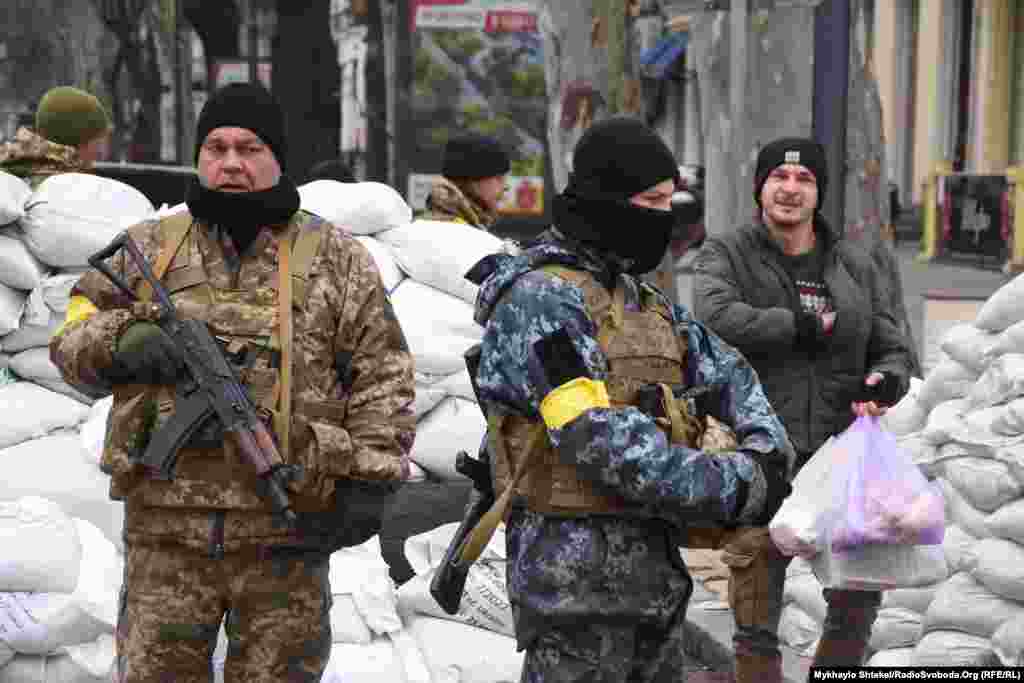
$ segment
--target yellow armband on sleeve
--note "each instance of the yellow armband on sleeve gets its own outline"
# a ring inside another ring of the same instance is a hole
[[[60,335],[69,324],[75,322],[88,319],[98,312],[97,307],[86,297],[79,295],[75,295],[70,299],[65,319],[61,325],[55,333],[55,336]]]
[[[552,390],[541,402],[540,411],[545,423],[549,428],[556,429],[563,427],[588,409],[595,408],[610,408],[610,401],[605,383],[587,378],[581,377],[572,380]]]

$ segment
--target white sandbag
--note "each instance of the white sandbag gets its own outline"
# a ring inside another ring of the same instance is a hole
[[[884,608],[879,610],[870,635],[869,646],[872,650],[885,650],[899,648],[911,647],[919,641],[923,630],[922,624],[923,614],[906,609],[896,608]]]
[[[10,368],[19,376],[26,380],[35,382],[46,381],[63,381],[60,370],[50,361],[49,348],[44,346],[27,349],[13,355],[10,361]]]
[[[777,634],[780,642],[788,646],[804,657],[813,656],[818,640],[822,633],[822,625],[795,604],[791,603],[784,606],[782,610]]]
[[[486,429],[486,422],[477,404],[457,397],[447,397],[417,424],[416,438],[409,457],[433,475],[443,480],[461,479],[465,476],[455,471],[455,459],[459,451],[475,454],[479,448]]]
[[[51,176],[40,184],[29,200],[25,216],[20,222],[22,237],[31,252],[43,263],[55,267],[79,267],[88,265],[87,258],[110,243],[118,232],[147,218],[155,210],[149,200],[135,188],[120,181],[91,174],[69,173]]]
[[[4,667],[0,668],[0,683],[110,683],[110,676],[100,677],[94,676],[74,660],[70,655],[61,653],[47,656],[27,655],[17,655]]]
[[[790,602],[796,605],[805,613],[809,615],[819,624],[824,622],[827,612],[827,604],[823,596],[821,584],[814,575],[811,566],[807,565],[809,573],[792,576],[788,576],[784,584],[784,592],[783,596],[784,602]],[[803,558],[795,558],[793,562],[804,561]]]
[[[996,334],[978,328],[973,325],[965,323],[960,323],[950,328],[943,337],[940,343],[941,350],[957,361],[965,365],[975,372],[982,373],[990,359],[985,353],[996,340]]]
[[[54,430],[74,427],[84,420],[88,414],[88,407],[75,400],[29,382],[17,382],[0,386],[0,415],[4,416],[0,428],[0,448],[5,448],[23,441],[43,436]]]
[[[3,337],[0,343],[5,353],[15,354],[28,349],[46,347],[49,343],[50,339],[63,322],[63,315],[52,313],[43,324],[23,324],[17,329]]]
[[[109,479],[82,449],[80,436],[73,432],[63,432],[45,437],[27,441],[0,451],[0,466],[5,474],[0,480],[0,500],[12,500],[23,496],[36,495],[44,497],[59,505],[68,515],[84,519],[99,528],[107,539],[119,548],[123,547],[122,535],[124,503],[109,499]]]
[[[1024,547],[1012,541],[994,538],[980,540],[973,549],[977,560],[970,573],[974,578],[997,596],[1020,602],[1024,601]]]
[[[1000,333],[986,351],[986,355],[991,359],[996,358],[1004,354],[1011,353],[1024,353],[1024,320],[1023,320],[1012,325]]]
[[[425,284],[410,279],[403,282],[391,295],[392,305],[404,331],[408,328],[407,337],[428,327],[434,335],[448,335],[473,339],[478,342],[483,337],[483,328],[476,323],[473,317],[473,306],[465,301]],[[430,369],[417,367],[420,372],[434,373]]]
[[[0,234],[0,283],[19,290],[30,290],[38,286],[48,270],[39,260],[35,258],[22,241],[9,234]],[[0,205],[2,205],[2,197],[0,197]]]
[[[409,463],[409,475],[405,482],[413,483],[427,481],[430,477],[429,473],[416,463],[410,460]]]
[[[70,593],[0,593],[0,639],[17,652],[24,654],[47,654],[66,646],[94,643],[101,635],[112,633],[117,623],[119,594],[122,578],[123,562],[114,547],[99,530],[84,520],[74,519],[82,547],[80,571],[74,591]]]
[[[1012,476],[1007,465],[1003,462],[977,457],[961,457],[946,461],[944,467],[944,475],[973,507],[984,512],[992,512],[1007,503],[1018,498],[1024,489]]]
[[[66,313],[70,301],[71,291],[77,282],[88,269],[76,268],[66,270],[44,278],[36,288],[40,293],[44,302],[52,311],[62,314]]]
[[[55,502],[32,496],[12,501],[0,496],[0,549],[0,592],[72,592],[77,585],[83,550],[75,523]]]
[[[450,222],[418,220],[378,235],[378,239],[390,245],[400,268],[413,279],[457,297],[471,304],[475,302],[478,287],[463,277],[477,262],[487,255],[502,252],[502,243],[500,239],[484,231],[468,225]]]
[[[465,683],[518,683],[522,670],[524,653],[516,651],[516,639],[490,631],[448,620],[419,614],[410,614],[407,620],[407,628],[415,638],[431,673],[433,681]]]
[[[361,243],[371,254],[380,274],[386,291],[390,294],[406,276],[399,267],[387,245],[370,236],[364,235],[358,235],[354,238]]]
[[[455,615],[448,615],[429,593],[430,583],[443,557],[444,551],[457,530],[458,523],[450,523],[423,534],[408,538],[405,543],[405,554],[417,575],[398,588],[399,609],[404,612],[414,612],[449,619],[509,636],[515,636],[513,616],[507,593],[505,555],[504,551],[505,537],[503,528],[498,529],[479,559],[469,570],[459,610]]]
[[[1024,617],[1018,617],[1003,623],[992,636],[992,647],[1002,666],[1013,667],[1019,667],[1024,666]]]
[[[875,652],[865,664],[866,667],[873,667],[892,668],[897,667],[901,668],[912,667],[914,659],[914,647],[907,647]]]
[[[1024,395],[1024,353],[1008,353],[994,359],[985,371],[971,388],[968,395],[975,408],[993,406],[1001,404]]]
[[[932,444],[939,446],[951,440],[959,432],[963,416],[970,408],[970,403],[968,399],[954,399],[940,403],[935,406],[929,415],[926,425],[922,431],[922,436]]]
[[[923,615],[934,598],[936,592],[942,584],[938,583],[915,588],[903,588],[888,590],[883,592],[881,608],[900,608],[909,610]]]
[[[993,536],[1010,540],[1024,545],[1024,500],[1017,500],[1007,504],[990,514],[985,520],[985,525]]]
[[[977,558],[973,550],[979,540],[955,524],[946,526],[942,545],[951,575],[961,571],[970,571],[975,565]]]
[[[32,193],[30,186],[22,179],[12,174],[0,171],[0,226],[7,225],[23,218],[25,205]]]
[[[386,637],[377,637],[367,644],[336,643],[332,646],[329,660],[320,680],[321,683],[378,683],[385,682],[405,683],[404,666],[390,639]]]
[[[988,298],[981,308],[974,322],[975,326],[981,329],[994,332],[999,332],[1024,319],[1024,279],[1019,275],[1002,286]]]
[[[344,594],[336,595],[332,597],[333,603],[329,613],[333,642],[366,645],[372,640],[372,635],[356,606],[352,595]]]
[[[994,416],[991,425],[991,430],[996,434],[1007,436],[1018,436],[1024,434],[1024,398],[1020,398],[1009,402]]]
[[[0,670],[10,661],[14,658],[16,654],[15,651],[8,646],[0,639]]]
[[[952,576],[937,592],[925,615],[924,626],[926,632],[938,630],[954,630],[989,639],[1001,623],[1009,619],[1024,615],[1024,605],[999,597],[967,573],[961,572]]]
[[[916,645],[911,665],[917,667],[978,667],[998,665],[998,660],[994,653],[990,639],[953,630],[937,630],[926,633],[920,642]]]
[[[444,379],[435,386],[443,391],[446,395],[459,397],[471,401],[476,402],[476,396],[473,390],[468,370],[463,370]]]
[[[974,383],[979,378],[979,373],[965,365],[947,356],[942,359],[926,376],[918,396],[919,402],[930,410],[939,404],[953,399],[965,397]]]
[[[19,327],[27,298],[27,294],[8,285],[0,283],[0,336],[6,335]]]
[[[75,664],[92,676],[105,681],[112,680],[116,655],[115,639],[113,635],[105,633],[94,641],[70,646],[64,646],[64,650]]]
[[[397,654],[402,663],[405,677],[405,683],[438,683],[431,679],[430,670],[415,638],[408,630],[404,629],[391,633],[386,637],[390,638]]]
[[[300,205],[302,209],[316,214],[352,234],[372,235],[408,224],[412,219],[412,210],[399,193],[389,185],[372,181],[353,183],[347,183],[326,179],[312,181],[299,187]]]
[[[930,406],[923,405],[918,398],[924,381],[914,376],[910,380],[910,386],[907,392],[896,405],[892,406],[880,420],[880,424],[885,430],[898,437],[919,431],[925,424]]]
[[[897,438],[897,442],[900,448],[904,450],[914,464],[918,466],[927,479],[932,479],[941,474],[942,470],[940,464],[944,458],[940,455],[940,449],[924,437],[923,433],[920,432]]]
[[[108,416],[113,402],[113,396],[108,396],[95,402],[91,407],[87,418],[80,427],[80,439],[82,451],[87,463],[98,466],[101,459],[106,436]]]
[[[941,546],[871,545],[836,553],[827,547],[810,560],[818,579],[824,587],[864,590],[887,590],[893,588],[923,586],[941,581],[949,575],[945,557]]]
[[[367,627],[377,634],[384,634],[401,628],[401,620],[397,612],[397,602],[393,584],[390,579],[390,570],[382,555],[379,535],[375,535],[361,545],[340,549],[330,555],[330,579],[332,595],[350,594]]]
[[[430,375],[417,371],[414,376],[415,390],[415,396],[412,408],[415,418],[419,420],[442,401],[447,395],[443,388],[438,385],[445,376],[441,375]]]
[[[991,537],[992,533],[988,529],[985,523],[986,515],[981,511],[973,507],[945,477],[940,477],[935,480],[938,484],[945,500],[945,509],[947,524],[955,524],[971,535],[979,539]]]

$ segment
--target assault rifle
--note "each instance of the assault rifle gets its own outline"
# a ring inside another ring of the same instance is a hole
[[[469,535],[495,502],[489,464],[462,451],[456,456],[456,470],[473,481],[474,486],[461,523],[444,555],[441,565],[437,569],[430,585],[430,593],[438,604],[449,614],[457,614],[471,563],[460,561],[461,551]],[[480,359],[480,345],[476,344],[466,351],[464,357],[473,389],[482,411],[476,381],[476,374]]]
[[[168,293],[154,273],[135,242],[127,232],[120,232],[107,247],[88,258],[88,262],[128,296],[137,300],[137,294],[104,262],[124,248],[152,289],[160,314],[156,324],[171,338],[182,353],[187,371],[176,385],[176,413],[167,423],[153,433],[143,453],[134,457],[155,479],[172,480],[179,451],[210,420],[218,420],[223,432],[260,479],[264,495],[276,513],[291,527],[298,521],[285,487],[297,475],[297,468],[285,464],[271,435],[219,343],[202,321],[179,318]]]

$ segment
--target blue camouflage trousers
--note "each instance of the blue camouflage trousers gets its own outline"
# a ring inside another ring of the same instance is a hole
[[[684,627],[687,602],[682,605],[666,628],[649,625],[614,625],[603,623],[582,624],[572,627],[555,628],[542,635],[527,649],[520,683],[678,683],[683,680],[686,660]]]

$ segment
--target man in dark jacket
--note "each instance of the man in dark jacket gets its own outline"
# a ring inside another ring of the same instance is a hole
[[[490,256],[473,269],[482,281],[475,317],[485,328],[477,380],[481,402],[489,417],[488,449],[499,502],[507,503],[508,591],[520,649],[526,649],[523,683],[673,682],[681,680],[685,613],[692,584],[678,551],[679,530],[694,521],[765,525],[789,490],[784,478],[790,449],[781,423],[772,411],[752,369],[737,352],[636,276],[654,269],[665,254],[675,222],[669,206],[678,171],[670,151],[652,130],[639,121],[618,117],[593,125],[576,146],[570,183],[554,204],[555,226],[522,254]],[[693,388],[717,388],[721,400],[710,411],[735,430],[736,440],[726,452],[713,452],[642,407],[641,389],[657,381]]]
[[[868,253],[860,245],[843,239],[817,211],[827,186],[827,167],[823,148],[811,139],[789,138],[774,141],[761,150],[756,166],[754,196],[761,209],[761,219],[727,235],[708,239],[698,259],[695,298],[695,314],[726,341],[737,347],[755,368],[796,449],[798,468],[831,436],[844,431],[858,415],[880,415],[906,392],[909,379],[909,346],[893,316],[882,283]],[[731,538],[722,557],[731,568],[730,599],[737,625],[735,639],[737,679],[740,683],[780,681],[781,665],[777,636],[786,566],[790,560],[774,547],[766,528],[753,528]],[[814,661],[814,666],[856,666],[860,663],[880,599],[880,593],[825,589],[828,613]]]

